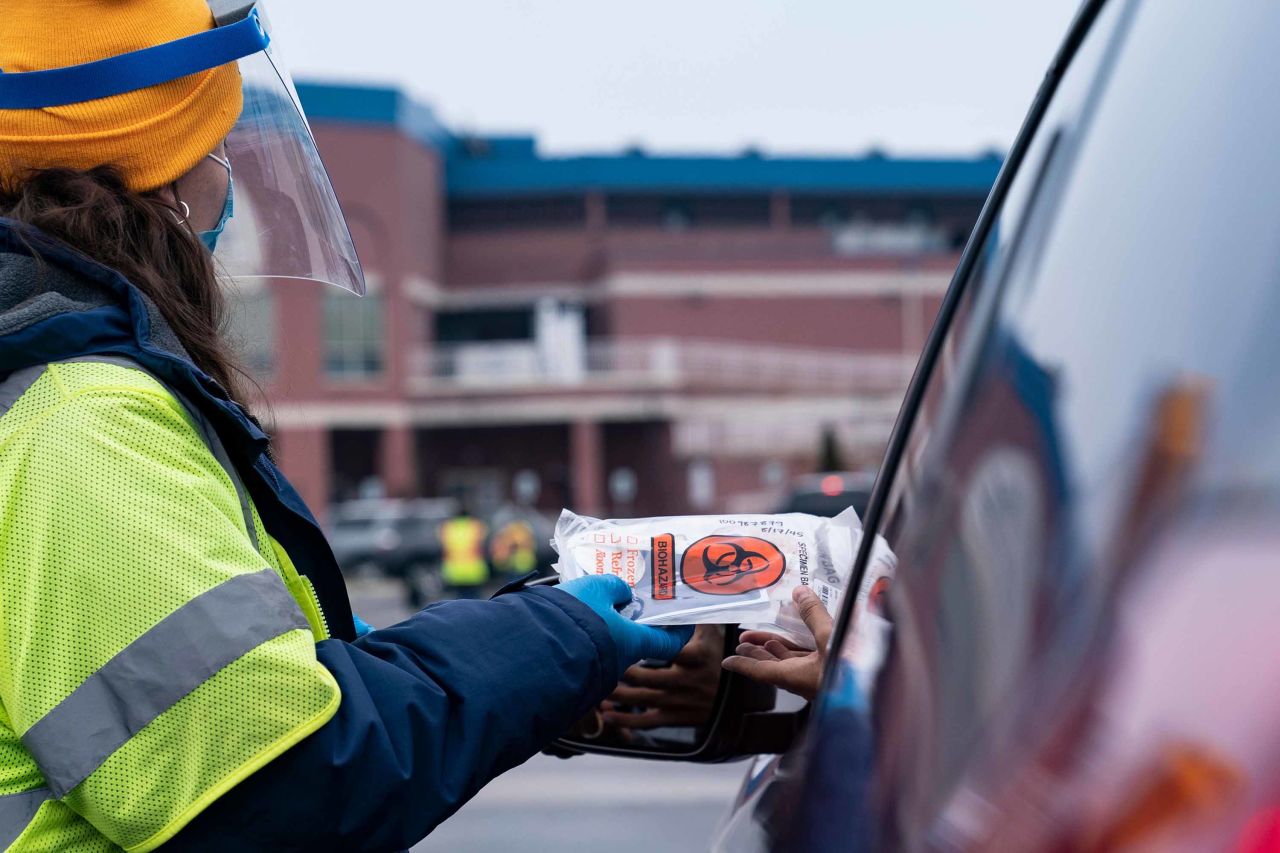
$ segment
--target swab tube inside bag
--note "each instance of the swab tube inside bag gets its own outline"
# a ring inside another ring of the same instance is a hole
[[[849,578],[862,531],[856,513],[850,508],[832,519],[796,513],[755,515],[683,516],[605,521],[564,511],[556,526],[553,544],[559,556],[556,568],[563,581],[594,574],[615,574],[625,579],[635,592],[632,606],[623,612],[640,623],[659,625],[718,623],[759,623],[793,636],[808,633],[778,621],[782,609],[794,610],[790,597],[796,586],[811,586],[833,615]]]

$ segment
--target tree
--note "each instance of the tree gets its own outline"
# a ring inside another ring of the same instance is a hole
[[[838,440],[834,428],[830,426],[825,426],[821,436],[817,465],[817,469],[819,473],[823,472],[842,471],[844,467]]]

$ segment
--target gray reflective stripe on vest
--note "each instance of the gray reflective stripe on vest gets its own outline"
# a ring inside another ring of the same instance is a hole
[[[4,416],[24,393],[32,386],[45,370],[45,364],[17,370],[0,380],[0,417]]]
[[[51,790],[59,799],[78,785],[136,733],[229,664],[264,643],[294,629],[309,630],[309,624],[274,569],[234,577],[186,602],[113,657],[22,735],[21,740],[39,766]]]
[[[49,788],[39,788],[34,790],[8,795],[0,795],[0,850],[5,850],[22,834],[35,816],[41,805],[53,796]]]
[[[110,364],[143,372],[163,386],[177,399],[187,412],[208,448],[230,479],[236,492],[246,529],[255,549],[261,554],[262,549],[254,522],[248,493],[219,436],[200,410],[183,395],[137,362],[124,356],[105,354],[98,354],[69,359],[61,363],[97,363]],[[0,383],[0,404],[3,403],[3,385]],[[0,416],[5,411],[0,407]]]

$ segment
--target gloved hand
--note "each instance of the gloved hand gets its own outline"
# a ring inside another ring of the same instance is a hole
[[[624,580],[614,575],[605,574],[581,577],[561,584],[557,588],[584,603],[603,619],[617,650],[619,674],[640,660],[650,658],[670,661],[682,649],[694,632],[694,626],[653,627],[639,624],[621,616],[616,608],[631,602],[632,590]]]

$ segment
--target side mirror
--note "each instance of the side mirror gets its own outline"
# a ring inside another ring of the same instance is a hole
[[[737,625],[702,625],[675,664],[645,667],[643,688],[623,683],[618,694],[635,705],[606,703],[606,708],[593,711],[545,751],[565,758],[587,753],[705,763],[720,762],[755,754],[775,754],[787,751],[802,730],[808,711],[802,700],[774,689],[721,669],[720,662],[737,649],[740,632]],[[679,708],[679,713],[665,715],[655,714],[655,706]],[[644,696],[650,697],[648,706],[641,704]]]

